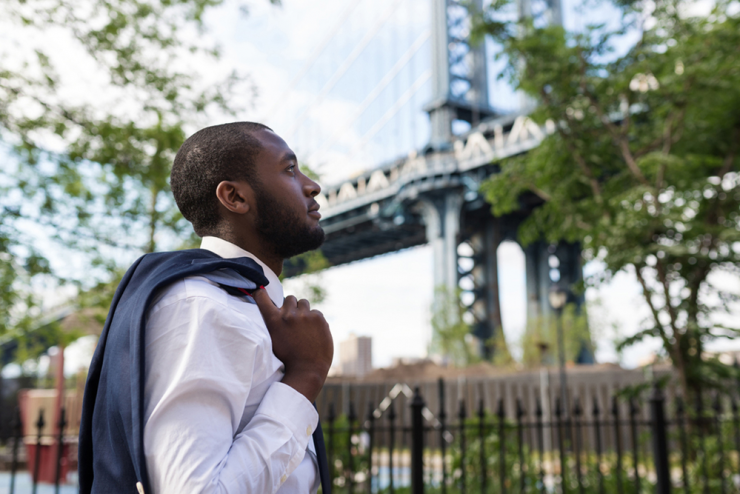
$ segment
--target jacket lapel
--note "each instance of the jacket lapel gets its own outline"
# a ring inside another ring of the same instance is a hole
[[[316,429],[313,434],[314,446],[315,446],[323,494],[331,494],[331,479],[324,440],[324,438],[320,421],[319,422]]]

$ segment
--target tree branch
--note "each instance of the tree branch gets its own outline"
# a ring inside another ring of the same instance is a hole
[[[613,142],[619,149],[628,168],[638,181],[645,185],[649,184],[640,170],[630,149],[626,134],[626,130],[619,131],[617,127],[604,112],[595,96],[589,91],[586,82],[586,61],[583,56],[582,50],[579,54],[581,65],[581,76],[580,87],[582,92],[587,98],[595,110],[600,120],[606,127],[612,137]],[[630,113],[628,108],[627,113]]]
[[[658,330],[665,347],[670,353],[672,344],[659,318],[659,312],[652,300],[652,291],[648,286],[642,273],[642,269],[643,268],[634,263],[635,272],[638,280],[643,290],[644,297],[653,316],[655,322],[655,326]]]
[[[558,132],[566,146],[581,170],[588,179],[592,192],[597,203],[603,204],[603,198],[600,184],[593,174],[590,168],[586,162],[570,141],[568,136],[560,125],[556,126]],[[542,98],[549,106],[553,105],[543,87],[541,91]],[[568,120],[569,124],[572,124],[572,120],[568,116],[564,117]]]

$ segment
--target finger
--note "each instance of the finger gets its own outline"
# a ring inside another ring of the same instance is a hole
[[[256,303],[262,315],[265,320],[271,319],[279,315],[279,310],[272,301],[264,288],[261,288],[252,292],[252,296]]]
[[[304,311],[311,311],[309,301],[305,299],[300,299],[297,303],[298,308]]]
[[[284,300],[283,305],[284,308],[289,310],[294,308],[296,307],[298,303],[296,297],[292,295],[288,295]]]

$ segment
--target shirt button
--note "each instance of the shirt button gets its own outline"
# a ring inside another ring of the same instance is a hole
[[[306,430],[306,434],[307,436],[311,436],[312,432],[311,428],[309,425]]]
[[[282,484],[287,480],[287,476],[285,475],[283,475],[280,480],[281,485]]]

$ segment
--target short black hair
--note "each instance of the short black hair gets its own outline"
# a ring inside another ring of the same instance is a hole
[[[171,188],[178,207],[183,216],[192,223],[195,231],[200,237],[217,234],[221,220],[216,190],[221,181],[246,180],[257,186],[255,175],[255,158],[262,148],[262,144],[254,134],[262,130],[273,131],[268,126],[253,122],[235,122],[205,128],[192,135],[183,143],[176,156],[173,164],[170,178]]]

